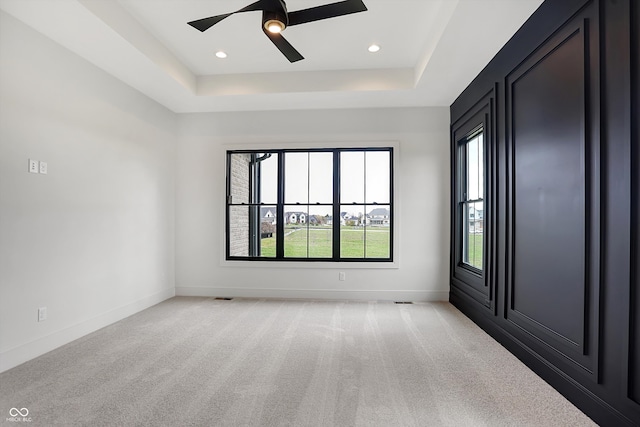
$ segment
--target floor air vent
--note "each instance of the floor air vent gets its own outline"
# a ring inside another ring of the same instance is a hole
[[[398,304],[413,304],[413,302],[401,301],[396,301],[393,303]]]
[[[228,301],[233,300],[233,298],[219,297],[213,298],[216,300],[221,300]]]

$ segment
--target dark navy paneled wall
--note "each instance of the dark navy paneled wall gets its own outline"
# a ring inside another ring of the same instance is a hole
[[[452,164],[452,211],[451,302],[509,349],[599,424],[615,426],[640,426],[640,141],[640,6],[636,0],[547,0],[451,106]],[[463,240],[458,226],[462,213],[456,201],[457,175],[456,144],[467,130],[481,125],[487,130],[485,160],[485,211],[484,240],[485,266],[482,273],[469,272],[456,262]]]

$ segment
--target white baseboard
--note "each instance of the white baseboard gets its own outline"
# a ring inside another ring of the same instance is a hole
[[[318,289],[314,290],[302,289],[269,289],[247,288],[193,287],[181,286],[176,288],[176,296],[198,296],[207,297],[270,298],[303,299],[343,300],[384,301],[409,301],[416,302],[449,301],[449,290],[433,291],[395,290],[350,290]]]
[[[0,353],[0,372],[3,372],[88,334],[139,312],[143,310],[175,296],[175,289],[171,288],[154,294],[133,302],[114,309],[97,316],[30,342]]]

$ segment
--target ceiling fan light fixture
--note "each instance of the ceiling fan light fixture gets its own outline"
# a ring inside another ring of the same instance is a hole
[[[305,59],[280,33],[288,27],[363,12],[368,10],[362,0],[342,0],[313,7],[288,12],[285,0],[259,0],[235,11],[191,21],[187,24],[199,31],[204,32],[221,21],[237,13],[262,11],[262,29],[264,33],[289,62],[293,63]]]
[[[264,24],[265,29],[271,33],[277,34],[282,32],[285,28],[285,24],[281,21],[276,19],[269,19],[271,20],[267,20]]]

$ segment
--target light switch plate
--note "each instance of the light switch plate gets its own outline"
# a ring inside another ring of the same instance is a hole
[[[41,322],[46,320],[47,318],[47,307],[41,307],[39,308],[38,309],[38,322]]]
[[[46,162],[40,161],[39,164],[39,173],[42,174],[47,174],[48,172],[48,166]]]

